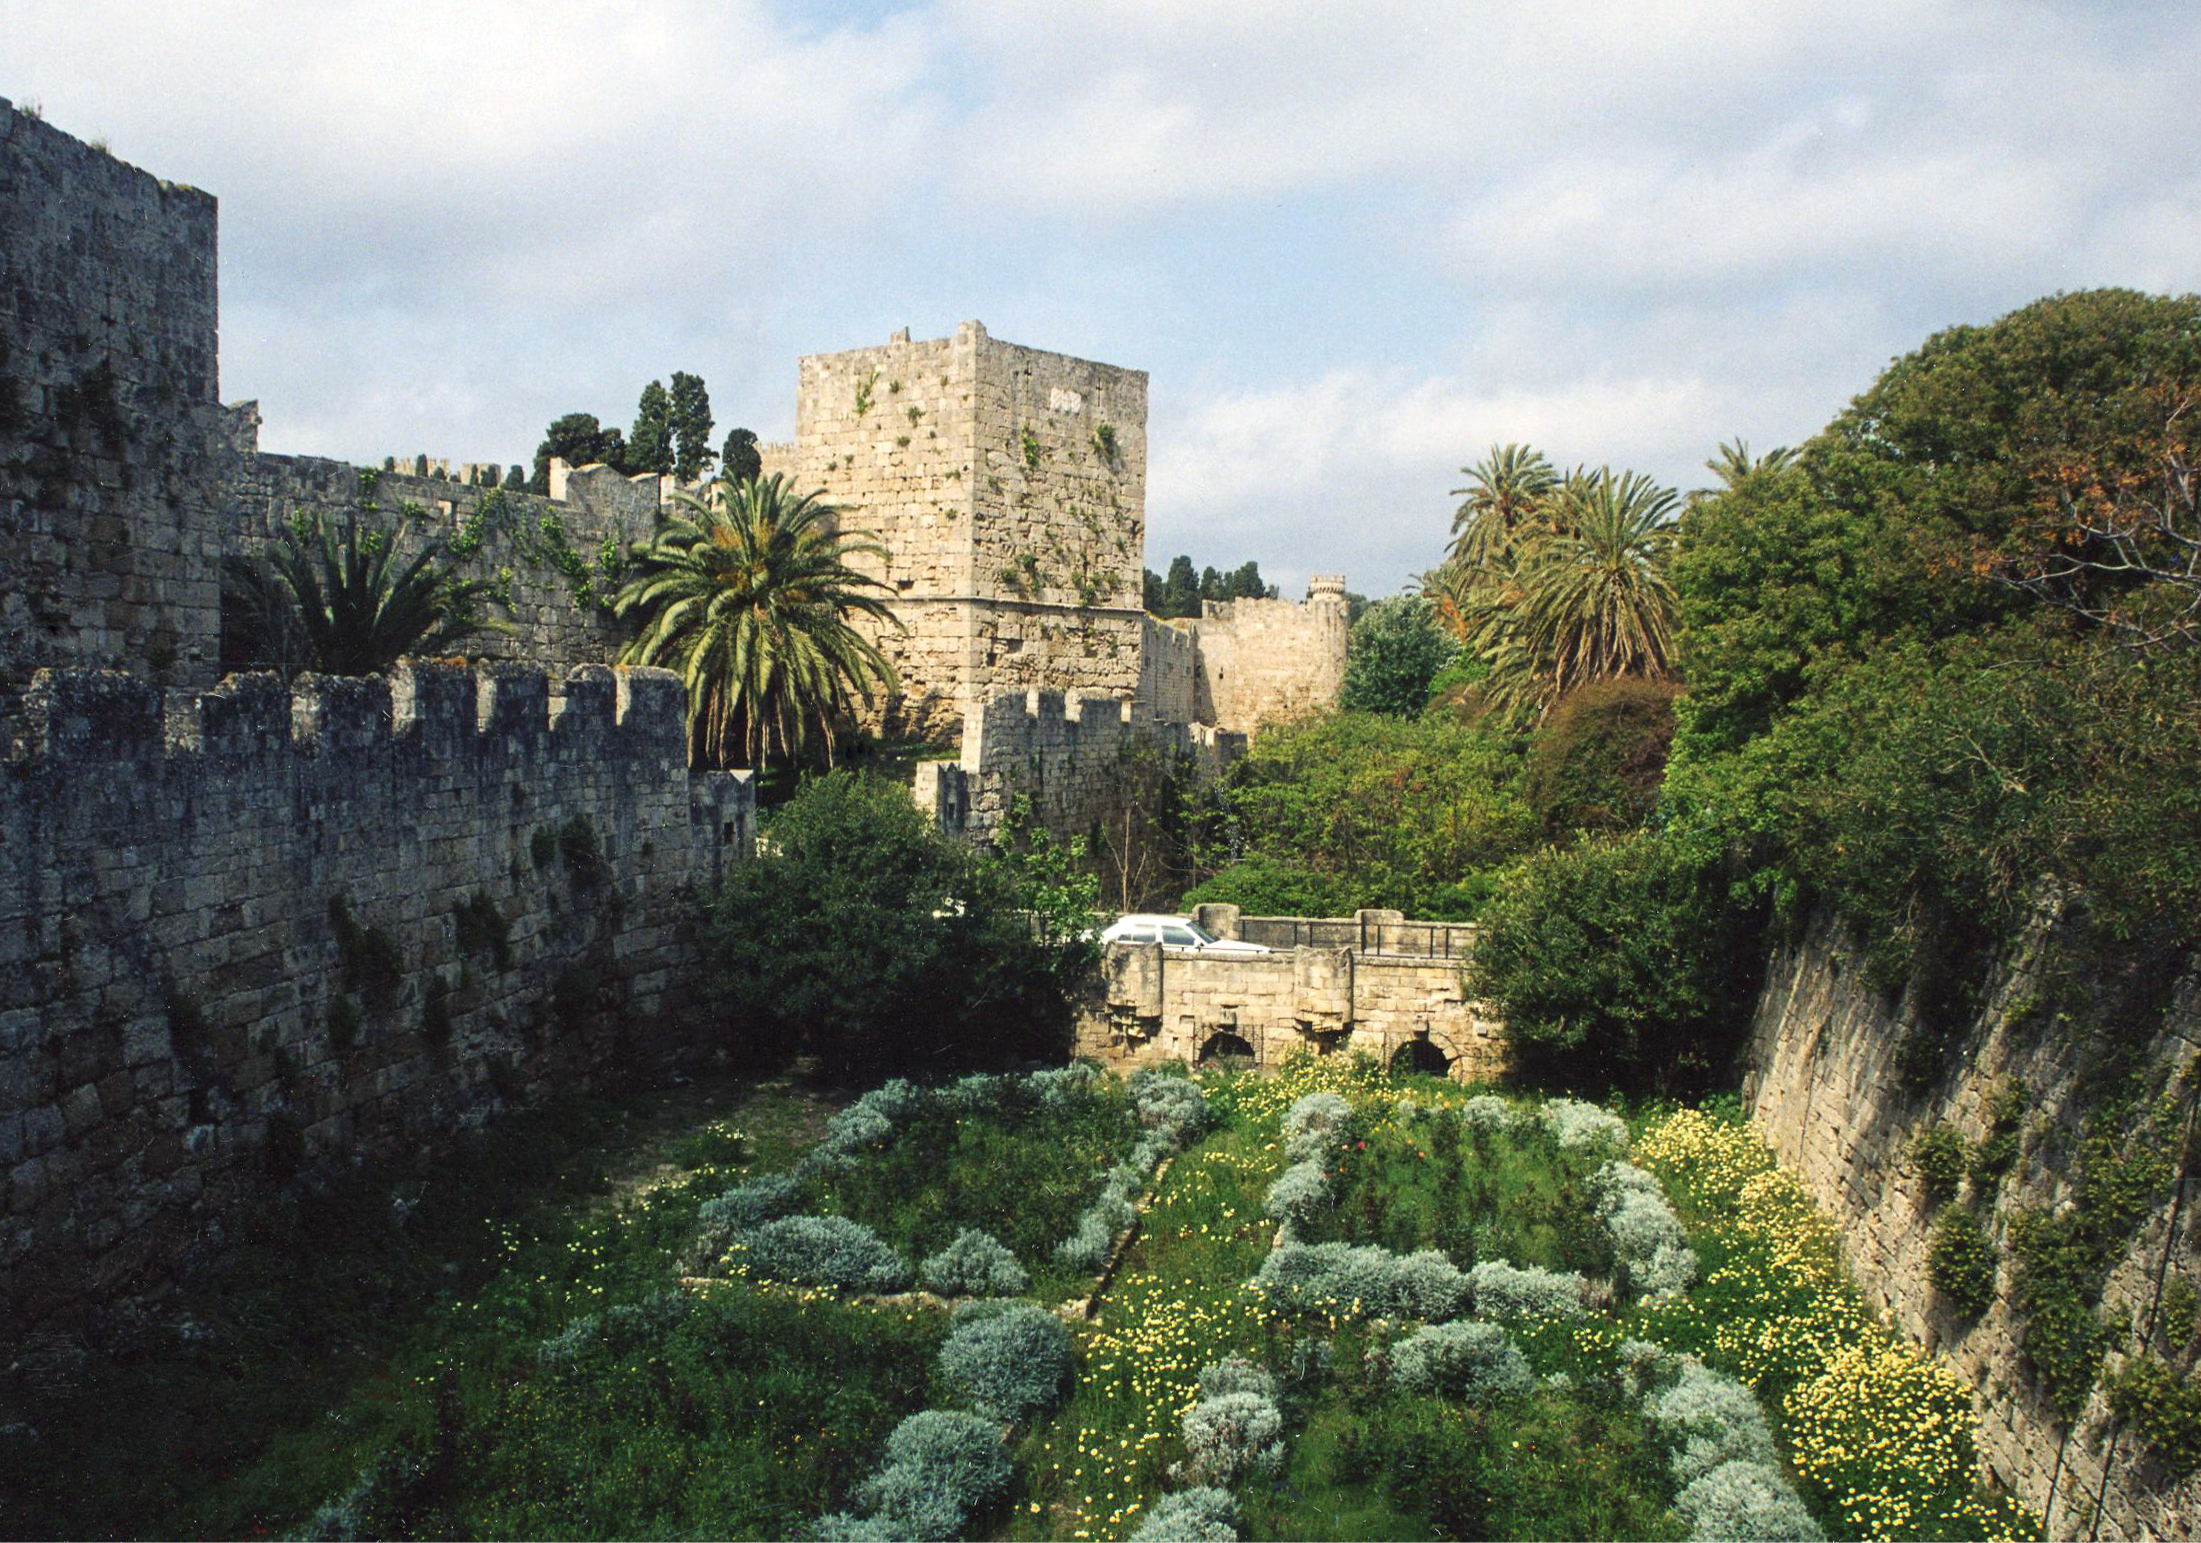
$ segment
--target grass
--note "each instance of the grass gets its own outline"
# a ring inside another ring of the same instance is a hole
[[[1104,1172],[1125,1155],[1136,1138],[1135,1124],[1119,1083],[1099,1081],[1064,1112],[1044,1113],[1020,1084],[1010,1087],[982,1119],[943,1109],[928,1109],[900,1127],[884,1150],[820,1183],[815,1210],[861,1220],[915,1265],[947,1245],[966,1227],[987,1231],[1014,1253],[1032,1277],[1034,1296],[1057,1302],[1090,1286],[1090,1275],[1056,1265],[1051,1254],[1095,1195]]]
[[[833,1103],[792,1085],[720,1082],[624,1101],[580,1101],[508,1119],[435,1168],[368,1173],[337,1191],[242,1219],[226,1274],[171,1307],[172,1329],[110,1363],[72,1367],[19,1345],[14,1424],[0,1439],[0,1534],[270,1536],[320,1528],[390,1536],[802,1536],[820,1513],[843,1507],[894,1425],[915,1410],[956,1404],[934,1369],[948,1317],[910,1298],[870,1304],[751,1280],[674,1290],[703,1202],[748,1175],[790,1168],[823,1134]],[[1079,1375],[1066,1405],[1014,1439],[1015,1488],[975,1522],[988,1537],[1124,1538],[1170,1487],[1201,1368],[1238,1351],[1280,1375],[1289,1425],[1284,1467],[1237,1489],[1245,1537],[1679,1537],[1667,1460],[1619,1375],[1621,1341],[1635,1336],[1697,1354],[1755,1387],[1807,1498],[1833,1535],[2026,1536],[2029,1519],[1974,1487],[1968,1390],[1874,1321],[1842,1271],[1833,1230],[1734,1120],[1660,1111],[1641,1122],[1637,1158],[1660,1175],[1701,1259],[1699,1283],[1681,1300],[1504,1323],[1537,1382],[1483,1407],[1401,1391],[1385,1373],[1387,1347],[1413,1325],[1277,1311],[1249,1285],[1277,1237],[1263,1200],[1285,1163],[1280,1120],[1295,1098],[1320,1088],[1345,1093],[1356,1109],[1330,1159],[1332,1198],[1309,1235],[1600,1274],[1611,1264],[1582,1190],[1594,1160],[1560,1150],[1538,1122],[1478,1135],[1456,1114],[1464,1090],[1343,1058],[1291,1063],[1278,1077],[1202,1073],[1217,1128],[1165,1169],[1094,1322],[1078,1326]],[[871,1225],[913,1264],[965,1226],[983,1226],[1019,1253],[1048,1302],[1084,1284],[1051,1265],[1051,1250],[1137,1132],[1120,1085],[1107,1078],[1065,1112],[1042,1114],[1015,1093],[963,1113],[921,1111],[855,1164],[817,1180],[811,1201]]]
[[[107,1358],[65,1357],[19,1342],[7,1395],[11,1432],[0,1439],[0,1536],[258,1536],[293,1530],[324,1500],[349,1488],[372,1457],[436,1406],[469,1414],[467,1368],[517,1363],[571,1317],[662,1290],[700,1202],[739,1174],[735,1161],[777,1166],[813,1141],[831,1107],[791,1086],[718,1081],[622,1099],[575,1100],[512,1115],[432,1166],[371,1169],[332,1191],[233,1215],[221,1271],[170,1298]]]
[[[1468,1131],[1445,1094],[1442,1102],[1376,1101],[1358,1107],[1334,1157],[1328,1199],[1302,1230],[1308,1241],[1370,1242],[1402,1254],[1437,1247],[1464,1270],[1483,1258],[1602,1275],[1611,1269],[1610,1245],[1595,1222],[1580,1185],[1596,1161],[1561,1150],[1541,1125],[1501,1132]]]

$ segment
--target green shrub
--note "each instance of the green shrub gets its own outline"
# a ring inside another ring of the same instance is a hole
[[[1937,1124],[1916,1138],[1910,1150],[1911,1165],[1919,1177],[1928,1207],[1939,1206],[1954,1198],[1962,1184],[1970,1159],[1970,1149],[1962,1135],[1948,1124]]]
[[[887,1440],[880,1469],[857,1487],[854,1499],[885,1527],[884,1537],[950,1539],[961,1536],[968,1522],[1006,1489],[1014,1473],[995,1425],[977,1416],[957,1411],[927,1410],[905,1419]],[[819,1536],[874,1536],[880,1533],[831,1530],[829,1517],[820,1526]]]
[[[1237,1502],[1228,1491],[1208,1486],[1196,1486],[1162,1496],[1130,1535],[1131,1543],[1237,1543]]]
[[[1526,1393],[1535,1384],[1525,1360],[1504,1329],[1488,1323],[1458,1322],[1425,1326],[1389,1349],[1390,1374],[1395,1386],[1410,1393],[1431,1394],[1470,1404],[1484,1404]]]
[[[1340,713],[1266,730],[1232,768],[1222,797],[1234,850],[1274,866],[1249,869],[1248,880],[1272,887],[1269,891],[1201,887],[1191,892],[1204,900],[1229,900],[1256,915],[1290,902],[1283,914],[1346,915],[1359,908],[1389,907],[1419,918],[1473,920],[1484,893],[1476,877],[1532,848],[1538,838],[1535,821],[1521,795],[1518,747],[1495,727],[1435,717],[1411,720],[1372,714]]]
[[[2201,1390],[2190,1373],[2180,1377],[2154,1355],[2141,1355],[2129,1361],[2109,1383],[2106,1391],[2112,1412],[2131,1426],[2160,1463],[2168,1480],[2174,1484],[2201,1467]]]
[[[1473,1310],[1479,1315],[1506,1317],[1578,1317],[1586,1310],[1587,1283],[1579,1273],[1552,1271],[1539,1266],[1517,1267],[1503,1260],[1482,1260],[1468,1272]]]
[[[1026,1290],[1030,1280],[1013,1253],[986,1231],[967,1227],[948,1246],[924,1260],[919,1274],[931,1290],[950,1296],[1014,1296]]]
[[[942,1347],[939,1365],[944,1379],[960,1391],[980,1413],[1013,1423],[1058,1404],[1066,1392],[1073,1361],[1070,1333],[1060,1318],[1029,1302],[1010,1302],[997,1312],[968,1316],[955,1327]]]
[[[731,1023],[753,1025],[760,1041],[800,1040],[833,1076],[866,1077],[901,1067],[940,1069],[1068,1058],[1071,990],[1082,981],[1095,951],[1070,928],[1036,940],[1028,912],[1049,897],[1035,893],[1015,859],[974,852],[935,829],[897,784],[839,772],[807,781],[768,823],[764,851],[733,869],[713,911],[714,981]],[[1055,888],[1056,909],[1090,906],[1090,894]]]
[[[1448,1259],[1433,1249],[1402,1257],[1379,1247],[1338,1242],[1311,1244],[1288,1242],[1268,1253],[1256,1275],[1256,1282],[1279,1308],[1294,1312],[1341,1313],[1441,1321],[1455,1316],[1468,1296],[1469,1282]]]
[[[1340,704],[1345,710],[1409,718],[1419,716],[1430,698],[1432,682],[1459,651],[1458,644],[1437,623],[1432,605],[1420,596],[1399,596],[1373,602],[1351,626]]]
[[[1769,1543],[1818,1543],[1826,1536],[1778,1467],[1763,1461],[1730,1461],[1692,1481],[1676,1496],[1675,1507],[1691,1524],[1693,1538],[1709,1540],[1751,1539]]]
[[[1637,832],[1537,854],[1507,869],[1482,917],[1483,929],[1467,971],[1470,991],[1504,1018],[1519,1070],[1533,1080],[1575,1085],[1694,1088],[1726,1074],[1756,979],[1758,949],[1750,915],[1710,873],[1661,836]]]
[[[1965,1318],[1975,1318],[1985,1311],[1995,1297],[1995,1252],[1983,1228],[1969,1210],[1953,1204],[1944,1206],[1933,1227],[1929,1244],[1928,1277],[1935,1290]]]
[[[748,1265],[760,1276],[793,1284],[889,1293],[907,1284],[908,1270],[902,1259],[870,1229],[843,1217],[793,1216],[765,1223],[741,1239]]]
[[[1777,1461],[1771,1431],[1756,1395],[1746,1385],[1696,1362],[1685,1362],[1675,1383],[1644,1401],[1643,1414],[1671,1446],[1670,1468],[1678,1485],[1686,1486],[1735,1460],[1768,1465]]]
[[[1624,677],[1584,686],[1559,699],[1539,726],[1528,751],[1526,791],[1529,804],[1546,832],[1627,830],[1643,824],[1655,804],[1674,730],[1674,701],[1681,688],[1672,683]]]
[[[1348,880],[1281,859],[1255,853],[1230,865],[1185,893],[1180,904],[1187,911],[1200,904],[1233,904],[1250,916],[1329,917],[1347,915],[1354,909],[1358,894]]]
[[[1184,1475],[1195,1485],[1233,1486],[1248,1473],[1273,1473],[1281,1468],[1284,1454],[1282,1413],[1274,1400],[1253,1392],[1233,1392],[1199,1400],[1183,1417],[1182,1434],[1186,1452]]]

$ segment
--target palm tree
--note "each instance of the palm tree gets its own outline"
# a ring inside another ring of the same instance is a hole
[[[1736,492],[1756,478],[1778,474],[1796,462],[1798,452],[1788,447],[1777,447],[1761,456],[1752,457],[1746,442],[1738,437],[1733,443],[1721,443],[1715,456],[1703,464],[1720,480],[1721,488],[1700,490],[1692,495],[1692,501],[1721,491]]]
[[[1474,569],[1504,567],[1532,523],[1532,516],[1559,481],[1546,456],[1526,445],[1513,443],[1494,447],[1480,463],[1462,469],[1469,485],[1452,490],[1454,496],[1466,495],[1454,515],[1449,557]]]
[[[1523,557],[1518,622],[1521,645],[1537,666],[1548,700],[1587,683],[1622,675],[1661,678],[1671,675],[1676,597],[1664,566],[1675,536],[1676,494],[1639,474],[1602,469],[1571,474],[1553,497],[1556,531],[1535,540]]]
[[[385,673],[403,656],[448,654],[481,635],[510,629],[488,614],[497,594],[489,582],[459,578],[442,540],[431,540],[407,562],[398,561],[399,532],[362,527],[357,511],[346,516],[339,534],[320,515],[301,512],[279,529],[275,543],[260,557],[231,557],[223,563],[223,664],[229,668],[276,668],[287,674],[302,668],[343,677]]]
[[[639,619],[640,630],[621,655],[625,662],[673,667],[687,682],[690,754],[700,763],[723,765],[736,752],[751,766],[800,751],[816,729],[831,757],[833,719],[858,697],[869,703],[873,687],[892,689],[895,673],[878,647],[849,624],[851,612],[901,627],[879,594],[887,585],[849,565],[856,554],[887,555],[868,534],[838,531],[821,491],[795,497],[776,475],[757,479],[722,477],[697,494],[680,491],[652,537],[629,548],[634,571],[612,602],[616,616]]]

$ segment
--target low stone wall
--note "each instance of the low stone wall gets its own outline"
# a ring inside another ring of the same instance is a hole
[[[1245,751],[1245,736],[1196,724],[1139,722],[1132,700],[1088,695],[1067,703],[1061,693],[1034,691],[1002,695],[964,718],[959,761],[919,763],[914,788],[916,801],[949,832],[976,837],[997,827],[1017,795],[1030,798],[1035,816],[1050,831],[1081,836],[1114,808],[1125,787],[1122,759],[1143,743],[1186,760],[1197,777],[1214,778]]]
[[[2040,1133],[2076,1129],[2088,1112],[2080,1096],[2081,1054],[2094,1024],[2069,1032],[2042,1011],[2044,923],[2002,964],[1981,1017],[1960,1040],[1943,1084],[1922,1096],[1908,1094],[1896,1062],[1911,1024],[1904,1010],[1867,982],[1856,950],[1833,919],[1821,916],[1800,940],[1775,952],[1752,1027],[1744,1089],[1756,1127],[1839,1225],[1848,1262],[1873,1303],[1919,1343],[1948,1357],[1976,1392],[1984,1458],[1997,1479],[2048,1520],[2050,1537],[2192,1537],[2201,1521],[2201,1479],[2167,1485],[2129,1432],[2116,1439],[2099,1386],[2075,1425],[2066,1427],[2046,1405],[2022,1350],[2023,1323],[2010,1311],[2006,1220],[2014,1206],[2060,1208],[2072,1192],[2075,1164]],[[1933,1213],[1909,1154],[1919,1134],[1945,1121],[1975,1143],[1987,1132],[1997,1090],[2016,1082],[2027,1088],[2026,1139],[2002,1186],[1989,1234],[2002,1249],[1996,1302],[1975,1322],[1962,1322],[1939,1300],[1927,1274]],[[2162,1279],[2201,1267],[2196,1206],[2179,1206],[2174,1193],[2145,1218],[2112,1268],[2100,1308],[2107,1322],[2126,1314],[2131,1328],[2113,1341],[2105,1376],[2144,1341]],[[2201,1048],[2201,991],[2189,976],[2142,1057],[2158,1084],[2190,1075]]]
[[[668,672],[575,668],[555,716],[539,669],[408,664],[387,680],[240,676],[203,692],[169,691],[115,672],[40,672],[25,697],[0,777],[0,1323],[28,1324],[75,1305],[155,1289],[229,1206],[318,1163],[432,1149],[498,1107],[624,1075],[682,1052],[693,1024],[696,897],[750,847],[755,809],[747,775],[688,772],[680,681]]]
[[[1170,1060],[1196,1061],[1219,1055],[1249,1055],[1257,1069],[1271,1069],[1297,1049],[1319,1054],[1363,1052],[1387,1061],[1403,1052],[1434,1070],[1440,1056],[1445,1074],[1462,1082],[1496,1080],[1508,1069],[1503,1025],[1466,997],[1458,960],[1363,953],[1352,947],[1300,947],[1263,954],[1195,953],[1148,945],[1115,945],[1103,954],[1100,990],[1080,1014],[1076,1053],[1126,1068]],[[1226,920],[1208,913],[1226,908],[1203,908],[1203,924]]]

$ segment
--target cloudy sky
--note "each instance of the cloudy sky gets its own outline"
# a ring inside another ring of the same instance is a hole
[[[1345,569],[1355,588],[1382,594],[1434,560],[1463,465],[1500,440],[1531,440],[1558,461],[1631,465],[1687,489],[1718,442],[1740,434],[1758,448],[1803,438],[1926,334],[2071,287],[2201,290],[2201,5],[2070,3],[1273,0],[950,0],[902,5],[785,1],[272,4],[0,2],[0,93],[155,173],[214,191],[222,202],[223,395],[261,400],[265,448],[377,461],[392,452],[525,461],[552,415],[579,408],[624,424],[643,382],[684,367],[707,378],[720,425],[791,433],[796,356],[946,331],[976,317],[996,336],[1150,371],[1150,564],[1181,550],[1221,567],[1252,558],[1295,593],[1310,571]]]

